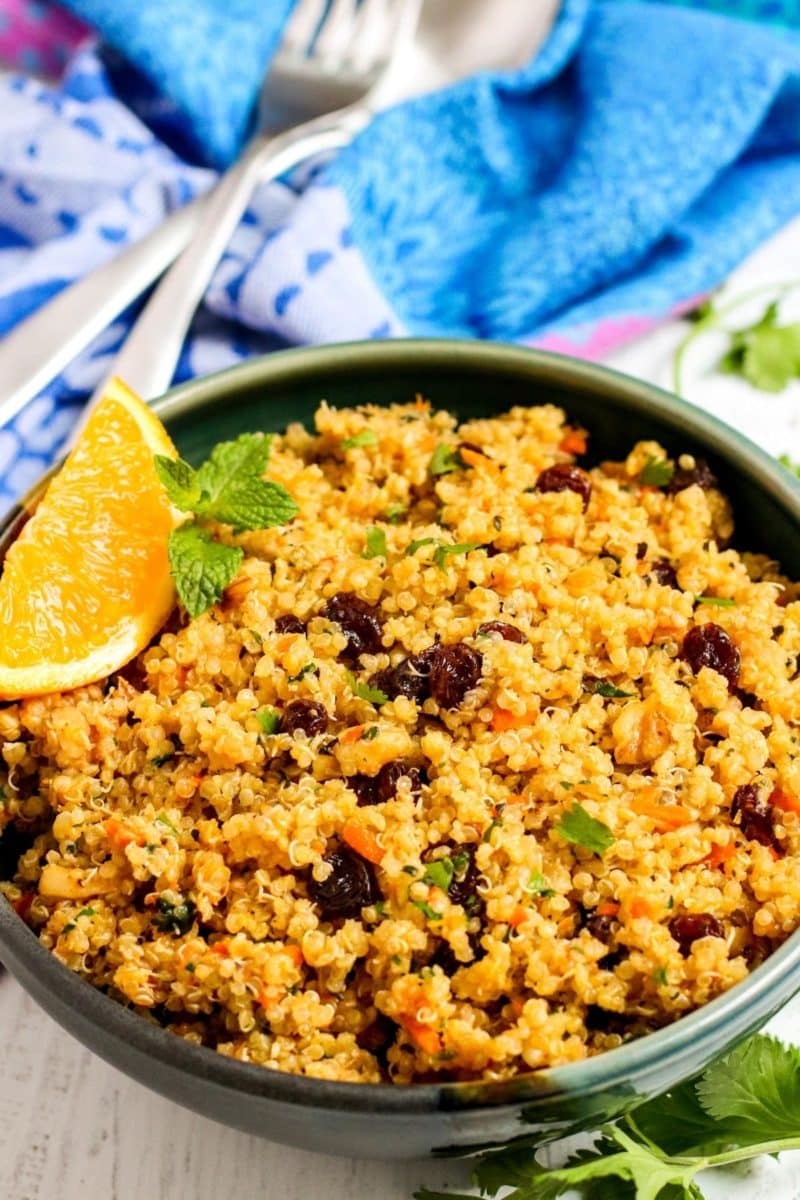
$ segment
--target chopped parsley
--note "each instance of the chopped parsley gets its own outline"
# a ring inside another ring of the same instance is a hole
[[[369,560],[378,557],[382,557],[386,558],[388,553],[385,532],[381,529],[377,527],[373,527],[368,530],[366,537],[366,548],[361,557]]]
[[[735,599],[723,597],[699,595],[695,597],[696,604],[704,604],[719,607],[733,607],[737,605]]]
[[[413,900],[412,902],[424,915],[427,919],[431,920],[440,921],[442,918],[442,914],[437,911],[424,901],[418,900]]]
[[[156,823],[160,824],[169,830],[175,837],[180,837],[179,832],[171,821],[163,813],[159,813],[155,818]]]
[[[257,712],[256,716],[261,733],[265,735],[273,735],[278,731],[281,720],[280,714],[274,708],[266,707]]]
[[[357,680],[355,676],[352,672],[348,671],[347,676],[348,683],[354,695],[361,699],[374,705],[379,706],[386,703],[389,699],[388,695],[378,688],[374,688]]]
[[[388,506],[383,514],[383,518],[388,522],[392,524],[398,524],[407,513],[408,509],[402,504],[396,503]]]
[[[645,486],[651,486],[660,488],[668,485],[673,477],[675,469],[667,460],[649,456],[639,475],[639,482]]]
[[[491,822],[483,834],[481,842],[486,843],[490,842],[494,830],[502,826],[503,822],[501,816],[496,816]]]
[[[449,888],[455,873],[455,865],[452,859],[448,857],[444,857],[428,864],[423,877],[423,881],[437,887],[446,893]]]
[[[660,966],[653,971],[652,976],[653,981],[659,986],[666,986],[668,983],[668,974],[666,969],[664,966]]]
[[[93,907],[89,906],[79,911],[74,919],[67,924],[62,931],[63,935],[70,932],[77,927],[76,926],[79,919],[83,917],[90,917],[96,915],[96,911]]]
[[[340,447],[343,452],[353,448],[375,445],[379,442],[376,433],[370,429],[366,429],[357,434],[341,441]]]
[[[373,725],[364,731],[361,740],[369,742],[375,739],[380,734],[380,729],[378,725]]]
[[[617,687],[606,680],[585,678],[583,685],[585,691],[590,693],[599,695],[606,698],[627,698],[635,695],[635,692],[626,691]]]
[[[441,442],[435,449],[428,466],[429,473],[434,477],[453,472],[464,467],[457,453],[457,448]]]
[[[616,839],[607,825],[591,816],[579,802],[575,801],[572,808],[564,813],[559,823],[555,826],[556,830],[566,841],[580,846],[600,856],[612,846]]]
[[[149,760],[150,764],[156,767],[161,767],[171,760],[175,755],[175,751],[174,748],[154,757]]]
[[[542,873],[538,872],[533,872],[530,877],[527,888],[531,895],[537,895],[546,898],[552,897],[556,894],[554,889],[550,886],[548,881]]]
[[[433,537],[426,537],[412,540],[406,549],[405,554],[408,556],[415,554],[417,550],[424,546],[428,545],[437,544],[437,539]]]
[[[445,571],[447,558],[454,555],[464,555],[480,547],[478,543],[465,543],[461,544],[450,544],[452,545],[439,544],[434,553],[433,560],[436,565],[441,571]]]
[[[300,681],[308,674],[318,672],[318,668],[316,663],[312,661],[304,665],[296,675],[290,676],[288,678],[288,683],[295,683]]]

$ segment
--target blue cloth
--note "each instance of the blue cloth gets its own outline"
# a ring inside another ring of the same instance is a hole
[[[535,61],[519,72],[480,75],[386,112],[323,174],[305,172],[259,190],[214,279],[180,364],[179,377],[198,374],[285,344],[430,333],[513,339],[595,357],[718,283],[759,242],[800,211],[800,48],[797,37],[679,7],[614,0],[566,0],[556,26]],[[210,183],[213,173],[192,163],[190,140],[210,136],[118,62],[87,50],[56,89],[20,77],[0,86],[0,333]],[[0,437],[0,508],[35,476],[55,453],[80,402],[104,372],[132,317],[122,318]],[[139,9],[159,8],[165,0],[135,0]],[[212,0],[192,0],[191,12],[210,9]],[[122,22],[129,2],[113,0]],[[241,16],[245,0],[229,7]]]

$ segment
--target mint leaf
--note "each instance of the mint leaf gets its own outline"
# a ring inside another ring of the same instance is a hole
[[[420,548],[427,545],[437,544],[437,539],[433,537],[425,537],[419,539],[413,540],[406,549],[405,554],[408,556],[413,555]]]
[[[699,595],[695,597],[695,603],[721,607],[732,607],[736,605],[736,601],[731,598],[713,596]]]
[[[222,596],[225,589],[237,573],[244,556],[241,548],[228,546],[215,541],[210,532],[192,519],[171,531],[168,541],[168,556],[178,595],[190,617],[195,618],[209,610]]]
[[[341,441],[340,447],[344,452],[353,448],[377,444],[378,440],[376,433],[370,429],[366,429],[359,433]]]
[[[388,505],[383,515],[385,520],[392,524],[398,524],[406,514],[408,510],[404,505],[397,503]]]
[[[669,484],[673,477],[675,468],[665,459],[660,459],[650,456],[639,475],[639,482],[644,486],[663,487]]]
[[[378,706],[387,703],[389,696],[378,688],[374,688],[357,680],[353,673],[348,671],[347,674],[348,683],[354,695],[363,700]]]
[[[412,900],[412,903],[424,914],[427,919],[431,920],[440,921],[442,918],[442,914],[438,912],[431,906],[424,901],[416,900]]]
[[[422,880],[439,888],[446,894],[455,873],[455,868],[452,858],[444,857],[427,864]]]
[[[556,894],[554,889],[550,886],[548,881],[542,873],[538,872],[533,872],[528,882],[527,889],[532,895],[538,895],[544,898],[549,898]]]
[[[157,476],[164,487],[171,502],[180,510],[186,512],[193,512],[201,499],[201,488],[196,471],[182,459],[173,459],[163,455],[154,455],[154,464]]]
[[[457,456],[457,448],[441,442],[435,449],[428,466],[429,473],[435,477],[461,469],[463,465]]]
[[[298,514],[298,506],[284,487],[263,479],[270,453],[273,437],[265,434],[243,434],[234,441],[219,443],[196,473],[195,480],[200,489],[200,498],[192,507],[196,515],[232,526],[235,532],[261,529],[285,524]]]
[[[377,527],[373,527],[368,530],[366,537],[366,548],[362,556],[364,559],[372,559],[376,557],[387,557],[387,550],[386,535],[384,531]]]
[[[577,800],[571,809],[565,812],[560,821],[555,827],[557,832],[566,840],[600,855],[604,854],[614,843],[616,839],[607,825],[591,816]]]
[[[584,690],[590,693],[599,695],[606,698],[629,698],[637,693],[626,691],[617,687],[606,680],[600,679],[591,679],[587,677],[583,682]]]
[[[442,571],[446,571],[446,561],[448,556],[466,554],[480,547],[480,543],[465,543],[463,544],[439,545],[434,553],[433,559],[437,567]]]
[[[318,668],[315,662],[311,661],[303,666],[297,674],[288,677],[288,682],[291,683],[299,682],[308,674],[317,672]]]
[[[265,735],[270,735],[274,734],[278,731],[280,724],[280,715],[274,708],[266,707],[257,712],[256,716],[261,733]]]
[[[793,323],[782,326],[778,325],[778,303],[773,301],[767,307],[761,317],[751,325],[730,334],[730,347],[718,362],[718,369],[725,373],[739,375],[760,391],[777,393],[783,391],[791,380],[800,376],[800,323]]]

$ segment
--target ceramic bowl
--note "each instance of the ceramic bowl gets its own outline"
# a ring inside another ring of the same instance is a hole
[[[272,1140],[329,1153],[382,1158],[464,1153],[517,1138],[539,1141],[605,1121],[695,1073],[739,1038],[763,1024],[800,986],[800,932],[745,980],[700,1010],[659,1031],[586,1061],[523,1075],[502,1083],[427,1083],[405,1087],[327,1082],[279,1073],[224,1057],[166,1032],[92,988],[47,952],[4,900],[0,901],[0,957],[24,987],[63,1028],[112,1064],[157,1091],[209,1117]],[[708,457],[736,508],[737,544],[770,553],[791,573],[800,576],[800,486],[774,459],[716,420],[645,383],[568,358],[496,344],[400,340],[282,352],[176,388],[155,405],[185,458],[201,461],[215,442],[251,430],[281,430],[291,420],[309,421],[321,398],[335,405],[406,402],[418,392],[462,418],[490,415],[513,406],[554,402],[591,431],[591,456],[622,458],[637,439],[656,438],[673,453],[694,452]],[[12,540],[24,516],[19,511],[8,518],[0,534],[0,550]]]

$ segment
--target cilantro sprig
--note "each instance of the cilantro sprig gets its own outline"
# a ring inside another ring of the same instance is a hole
[[[204,464],[196,469],[183,460],[155,455],[155,470],[173,506],[192,516],[171,532],[168,545],[169,561],[179,598],[192,619],[206,612],[219,600],[239,569],[244,555],[242,549],[219,542],[213,531],[213,523],[229,525],[235,533],[283,525],[292,520],[300,509],[285,487],[262,478],[269,459],[273,437],[263,434],[243,434],[234,441],[219,443]]]
[[[613,845],[616,839],[610,829],[604,822],[592,817],[580,803],[575,801],[571,809],[565,811],[559,823],[555,826],[556,830],[566,841],[580,846],[601,856]]]
[[[694,1081],[686,1083],[636,1109],[616,1123],[604,1125],[591,1149],[577,1151],[559,1168],[548,1168],[537,1161],[535,1149],[518,1143],[481,1157],[472,1177],[482,1196],[494,1197],[502,1190],[505,1200],[555,1200],[572,1194],[591,1200],[612,1196],[621,1200],[704,1200],[706,1194],[696,1178],[706,1169],[724,1167],[762,1155],[800,1148],[800,1049],[784,1045],[771,1036],[759,1033],[710,1066]],[[473,1200],[463,1194],[434,1192],[424,1188],[416,1193],[417,1200]]]

